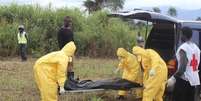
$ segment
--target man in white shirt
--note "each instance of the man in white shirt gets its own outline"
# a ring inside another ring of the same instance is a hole
[[[183,41],[183,44],[178,48],[176,53],[176,57],[178,61],[178,67],[176,72],[168,81],[168,86],[174,81],[176,81],[174,90],[173,91],[173,101],[194,101],[195,87],[196,86],[200,85],[200,80],[198,72],[198,68],[200,60],[200,50],[196,44],[191,41],[192,35],[192,30],[188,27],[184,27],[183,29],[182,27],[182,32],[181,41]]]

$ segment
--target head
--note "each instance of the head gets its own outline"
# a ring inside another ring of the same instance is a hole
[[[73,41],[72,41],[68,43],[62,48],[61,52],[62,50],[66,55],[67,56],[73,56],[75,52],[76,48],[76,47]]]
[[[141,40],[137,40],[137,46],[144,48],[145,43],[143,39]]]
[[[182,28],[181,41],[184,42],[191,40],[192,36],[192,29],[188,27],[184,27]]]
[[[142,64],[142,65],[149,62],[150,61],[148,56],[146,55],[148,55],[146,50],[143,48],[138,46],[134,46],[132,50],[134,55],[136,55],[138,59],[139,63],[141,60]],[[143,67],[143,69],[147,69],[150,68],[145,66],[145,65],[141,67]]]
[[[117,52],[117,56],[120,58],[124,58],[128,56],[128,52],[123,48],[118,48]]]
[[[143,37],[139,34],[137,38],[137,45],[143,48],[145,43]],[[139,35],[140,35],[140,36],[139,37]]]
[[[138,36],[141,36],[140,32],[138,32]]]
[[[18,29],[21,34],[24,30],[24,25],[19,25]]]
[[[69,16],[65,16],[64,19],[64,26],[67,27],[72,27],[72,18]]]

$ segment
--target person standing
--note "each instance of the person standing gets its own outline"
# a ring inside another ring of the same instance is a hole
[[[65,16],[64,19],[63,25],[58,32],[58,38],[57,36],[58,40],[58,44],[60,49],[61,49],[68,43],[72,41],[74,41],[73,35],[74,36],[73,30],[72,19],[70,16]],[[68,75],[69,79],[75,80],[74,79],[74,72],[72,71],[68,71]],[[73,66],[73,59],[72,57],[72,62],[68,65],[70,65],[70,68],[74,67]],[[70,70],[74,70],[72,69],[70,69]]]
[[[25,31],[24,25],[20,25],[18,28],[19,31],[17,35],[18,42],[19,48],[20,53],[22,61],[26,61],[27,60],[27,56],[25,55],[27,55],[26,50],[27,52],[27,43],[28,37],[26,32]]]
[[[137,46],[136,46],[134,47],[133,48],[133,54],[137,56],[140,60],[143,70],[143,87],[144,85],[143,94],[143,100],[141,101],[163,101],[163,95],[165,90],[165,86],[167,81],[167,76],[168,72],[166,64],[164,61],[157,52],[152,49],[145,49],[141,47]]]
[[[137,45],[138,46],[144,48],[145,42],[144,38],[143,38],[140,33],[139,31],[136,39]]]
[[[62,49],[65,45],[67,43],[71,41],[74,41],[73,35],[74,36],[72,25],[72,18],[68,16],[67,15],[64,19],[64,23],[63,21],[64,24],[60,29],[58,32],[58,38],[57,36],[58,40],[58,44],[60,49]]]
[[[176,56],[176,57],[178,61],[178,68],[176,72],[168,81],[167,86],[169,87],[174,85],[173,96],[173,101],[195,101],[194,97],[195,95],[195,87],[199,85],[200,85],[200,80],[198,72],[199,72],[198,68],[200,61],[200,50],[196,44],[191,41],[192,35],[192,30],[188,27],[184,27],[183,29],[182,27],[181,41],[184,43],[177,49]]]

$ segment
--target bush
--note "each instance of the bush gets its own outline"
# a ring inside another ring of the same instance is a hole
[[[114,18],[108,18],[107,13],[103,11],[99,11],[94,13],[90,15],[87,15],[79,10],[75,8],[76,9],[63,8],[54,10],[50,7],[43,8],[37,5],[20,5],[12,4],[8,6],[0,6],[0,45],[1,51],[0,49],[0,54],[6,56],[10,56],[17,55],[17,49],[18,51],[17,42],[17,28],[19,24],[24,24],[29,37],[28,50],[29,54],[35,56],[40,56],[49,52],[58,50],[57,36],[57,32],[62,25],[64,16],[68,15],[72,17],[73,21],[73,27],[75,35],[75,41],[77,45],[77,55],[81,56],[104,57],[111,57],[115,56],[117,47],[123,47],[129,49],[135,44],[135,31],[133,31],[128,23],[124,22],[120,19]]]

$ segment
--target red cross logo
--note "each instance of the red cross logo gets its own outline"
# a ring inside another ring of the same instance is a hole
[[[195,59],[195,54],[193,54],[193,57],[191,61],[190,66],[192,66],[193,71],[196,71],[198,69],[196,67],[198,66],[198,62],[196,58]]]

